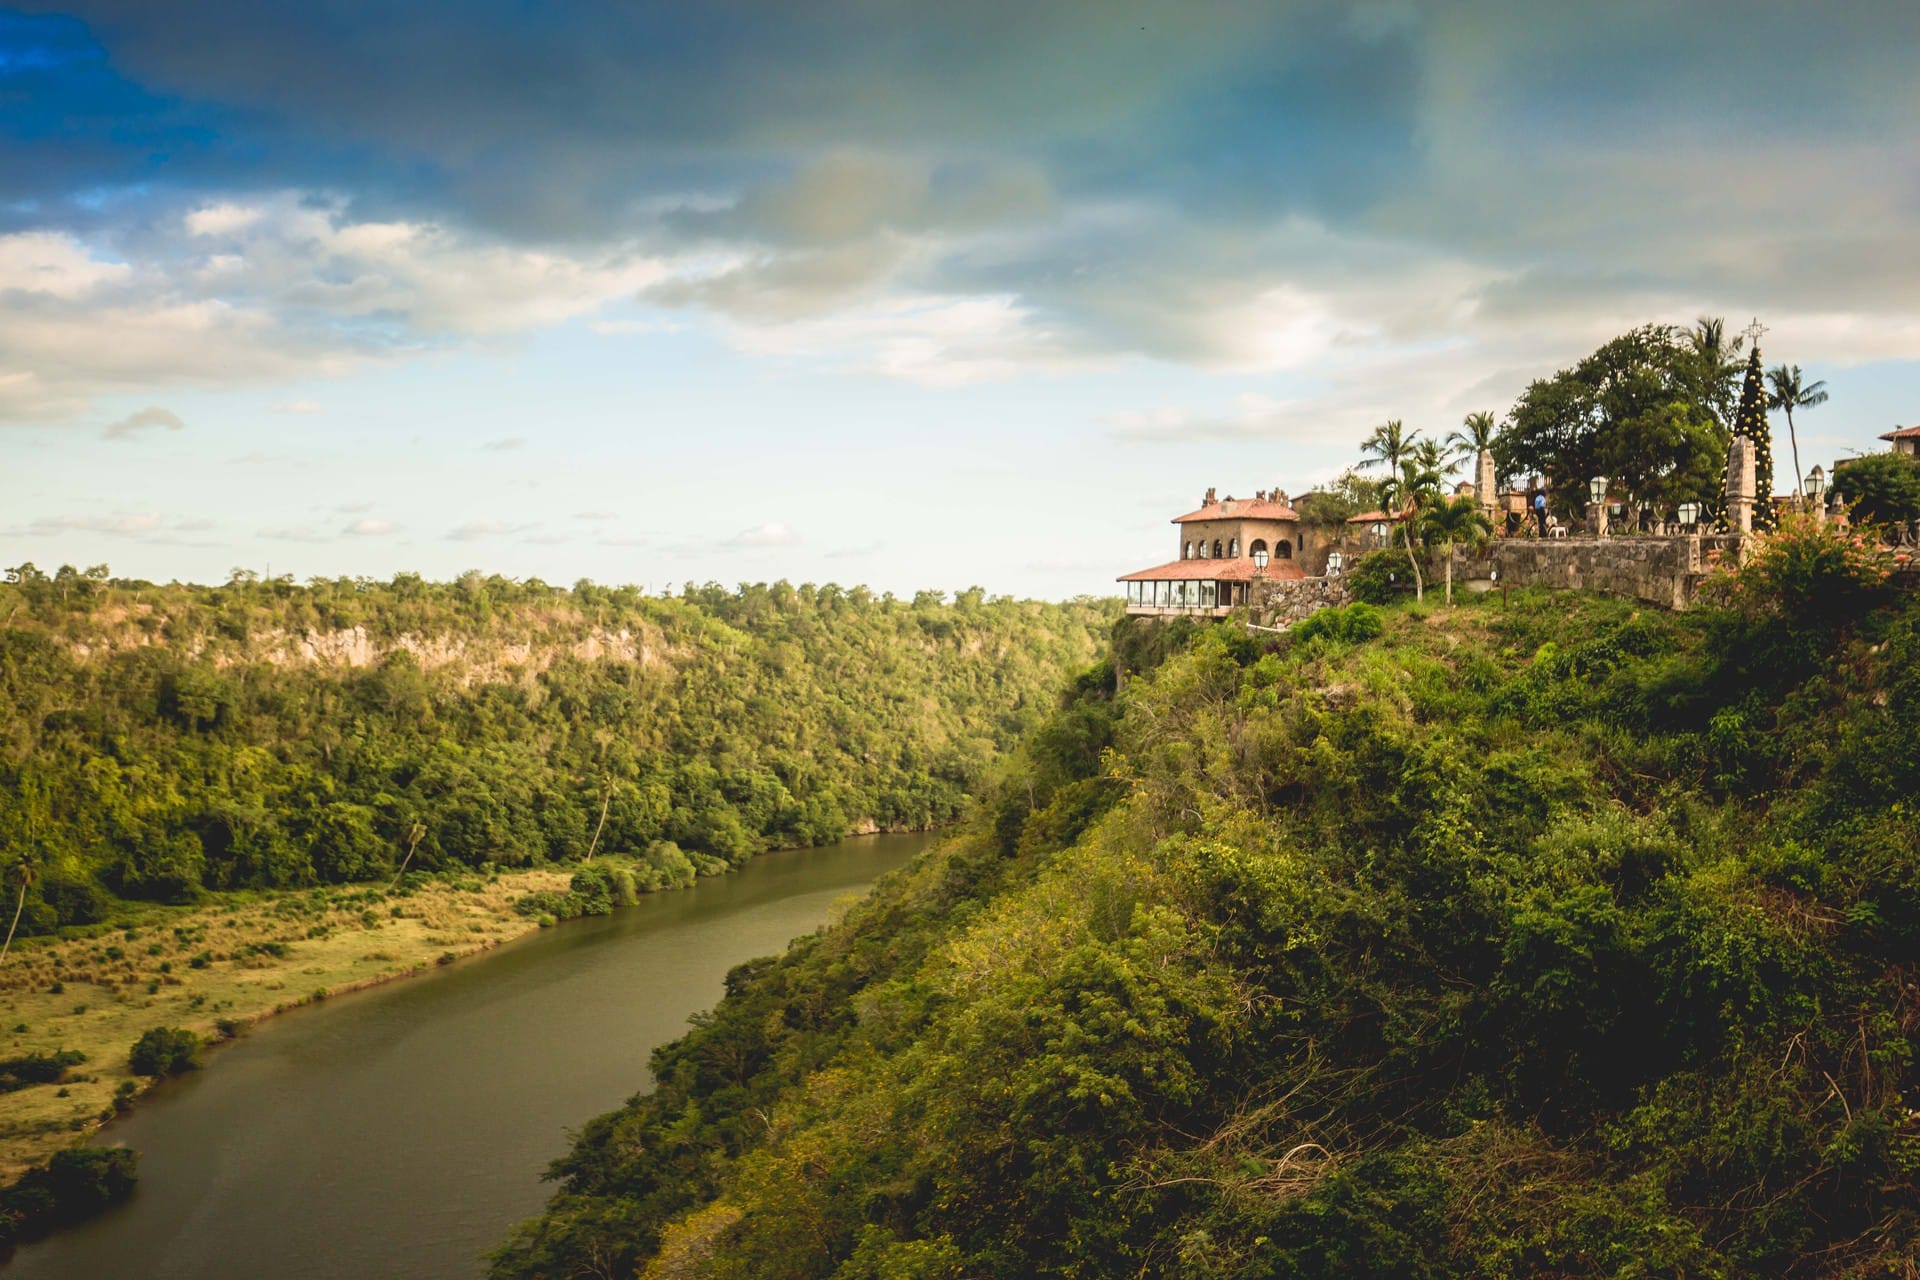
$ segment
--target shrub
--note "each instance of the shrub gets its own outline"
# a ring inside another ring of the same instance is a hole
[[[0,1246],[38,1237],[57,1227],[75,1224],[130,1196],[137,1179],[137,1153],[127,1148],[81,1147],[60,1150],[44,1165],[29,1169],[20,1179],[0,1193]]]
[[[612,887],[604,866],[588,864],[576,871],[570,881],[568,896],[573,900],[574,915],[609,915],[613,909]]]
[[[30,1052],[7,1059],[0,1059],[0,1092],[8,1092],[32,1085],[58,1082],[69,1067],[85,1062],[85,1055],[78,1051],[62,1049],[50,1054]]]
[[[1310,615],[1291,629],[1291,634],[1301,643],[1317,638],[1323,638],[1345,644],[1354,644],[1378,637],[1385,630],[1382,616],[1375,606],[1361,601],[1348,606],[1324,609]]]
[[[1409,569],[1403,554],[1389,550],[1377,550],[1365,554],[1347,570],[1346,578],[1349,589],[1356,601],[1376,605],[1389,603],[1396,596],[1412,588]]]
[[[202,1041],[198,1035],[185,1028],[156,1027],[144,1032],[134,1045],[129,1058],[130,1066],[136,1074],[155,1077],[172,1075],[199,1068],[201,1060]]]
[[[1847,529],[1803,515],[1788,515],[1773,534],[1756,535],[1745,561],[1724,569],[1706,584],[1712,600],[1749,617],[1766,615],[1823,626],[1836,619],[1854,618],[1879,599],[1892,568],[1870,539],[1857,529]]]

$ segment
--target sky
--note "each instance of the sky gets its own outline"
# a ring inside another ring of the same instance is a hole
[[[1355,461],[1358,440],[1387,417],[1439,436],[1638,323],[1761,318],[1765,358],[1826,381],[1831,401],[1795,416],[1804,465],[1879,448],[1878,434],[1920,417],[1920,4],[1710,3],[1001,3],[310,0],[296,6],[107,0],[0,12],[0,564],[109,564],[120,576],[222,582],[234,568],[300,577],[484,572],[673,589],[686,582],[806,581],[1067,598],[1176,553],[1171,519],[1204,491],[1307,490]]]

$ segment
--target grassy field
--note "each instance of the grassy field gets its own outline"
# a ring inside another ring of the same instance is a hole
[[[390,893],[380,886],[348,886],[279,893],[234,893],[188,907],[149,907],[75,937],[17,940],[0,974],[0,1057],[71,1050],[87,1056],[60,1081],[0,1094],[0,1181],[9,1181],[29,1166],[89,1134],[145,1083],[128,1066],[128,1050],[143,1031],[156,1026],[184,1026],[215,1042],[240,1032],[247,1024],[287,1008],[425,970],[529,932],[538,924],[512,910],[513,900],[526,892],[567,889],[568,876],[554,869],[491,875],[450,875]]]

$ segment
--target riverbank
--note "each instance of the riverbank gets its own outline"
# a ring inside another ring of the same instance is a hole
[[[60,1080],[0,1094],[0,1182],[9,1182],[62,1147],[84,1139],[151,1082],[132,1073],[127,1054],[140,1033],[157,1026],[187,1027],[215,1043],[276,1012],[426,971],[540,928],[538,921],[513,909],[523,894],[566,891],[572,868],[435,877],[390,892],[381,885],[346,885],[291,892],[226,894],[186,907],[142,906],[109,928],[96,926],[83,936],[17,941],[0,977],[0,1058],[74,1051],[86,1056]]]

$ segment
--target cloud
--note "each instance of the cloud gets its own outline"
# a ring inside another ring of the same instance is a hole
[[[489,451],[509,451],[521,449],[528,443],[526,437],[518,436],[500,438],[488,441],[482,447]]]
[[[308,543],[321,543],[333,541],[334,536],[333,531],[310,527],[288,526],[280,526],[258,529],[256,536],[266,540]]]
[[[475,521],[463,524],[450,531],[446,536],[449,540],[467,542],[522,531],[529,526],[516,525],[498,521]]]
[[[149,406],[114,422],[106,428],[105,433],[109,438],[124,438],[144,429],[159,428],[176,431],[184,428],[184,422],[174,413],[159,406]]]
[[[46,536],[77,532],[94,533],[128,537],[142,537],[158,533],[166,527],[165,518],[153,512],[112,516],[87,516],[65,515],[36,518],[27,525],[24,532],[32,536]]]
[[[1156,362],[1289,380],[1262,390],[1288,410],[1163,410],[1207,438],[1271,438],[1369,389],[1380,414],[1511,383],[1509,370],[1563,364],[1609,334],[1646,319],[1763,313],[1795,360],[1914,359],[1920,310],[1907,283],[1920,269],[1911,50],[1920,39],[1915,6],[1550,6],[1279,3],[895,6],[829,3],[718,24],[697,6],[639,7],[589,0],[555,16],[482,0],[479,9],[432,0],[404,25],[341,21],[326,5],[205,8],[82,0],[82,18],[11,18],[19,118],[0,150],[0,421],[56,422],[106,393],[305,378],[584,318],[608,335],[709,324],[747,353],[933,386]],[[632,298],[682,316],[592,320],[598,309]],[[1428,356],[1448,346],[1463,380],[1436,392]]]
[[[659,278],[663,269],[630,243],[568,250],[520,247],[434,221],[368,221],[355,218],[340,201],[296,192],[254,198],[242,219],[225,203],[131,225],[96,226],[86,242],[72,232],[0,234],[0,325],[0,421],[51,422],[74,416],[98,395],[175,385],[220,387],[338,374],[354,366],[541,328],[631,295]],[[275,405],[276,412],[318,412],[312,400]]]
[[[226,236],[245,230],[260,219],[263,211],[258,207],[223,202],[201,207],[189,213],[185,221],[189,234],[196,236]]]
[[[374,504],[367,502],[359,502],[338,505],[333,508],[336,513],[345,514],[363,514],[372,510]]]
[[[351,523],[342,530],[345,534],[360,536],[388,536],[398,532],[398,526],[386,520],[371,518],[364,518]]]
[[[787,525],[777,522],[767,522],[742,531],[727,539],[724,545],[729,548],[749,550],[790,547],[799,545],[800,539]]]
[[[275,413],[293,415],[306,415],[317,414],[323,411],[322,406],[316,401],[303,399],[278,403],[270,406],[270,410]]]

